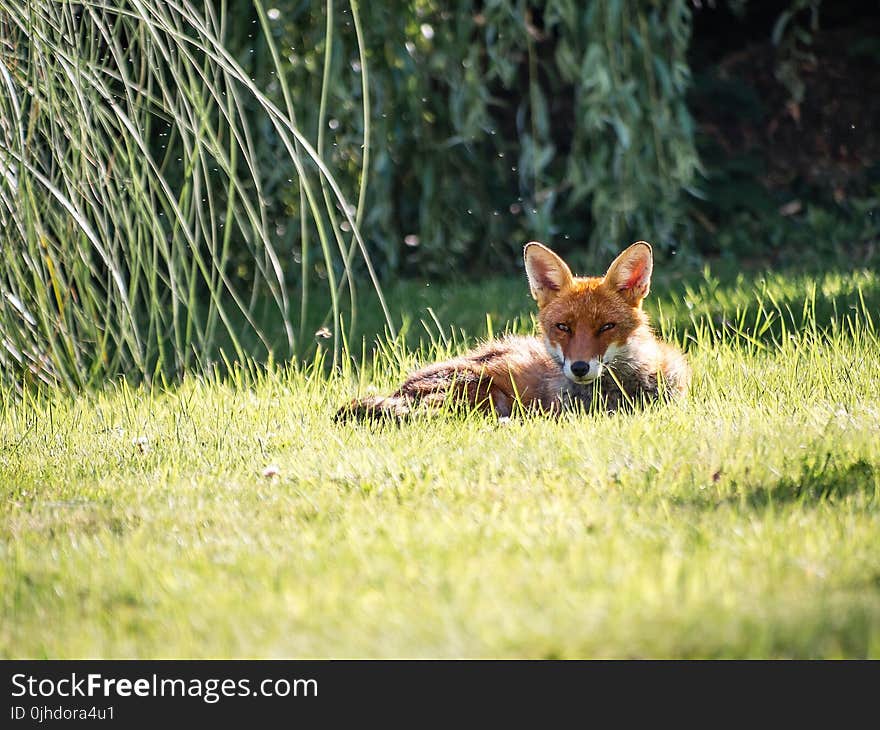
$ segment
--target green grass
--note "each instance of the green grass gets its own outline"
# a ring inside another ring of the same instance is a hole
[[[685,343],[696,375],[688,401],[629,415],[499,421],[486,417],[420,419],[396,428],[337,425],[330,420],[337,405],[371,385],[388,389],[415,360],[422,318],[437,345],[423,344],[419,358],[463,346],[464,337],[445,342],[424,307],[432,306],[439,320],[483,337],[488,306],[497,330],[509,319],[527,325],[531,306],[521,280],[452,287],[401,285],[389,296],[394,309],[408,308],[410,348],[386,347],[374,368],[350,368],[337,377],[290,367],[245,370],[150,391],[118,384],[94,396],[42,395],[19,402],[7,392],[0,409],[0,657],[448,656],[569,657],[880,657],[880,339],[877,332],[880,276],[864,271],[719,282],[713,279],[655,284],[650,306],[668,334]],[[267,465],[277,465],[278,476],[264,477]]]

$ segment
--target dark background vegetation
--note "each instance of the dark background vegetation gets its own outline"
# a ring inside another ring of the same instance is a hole
[[[721,257],[735,264],[779,265],[789,261],[868,260],[880,232],[880,92],[880,5],[853,1],[614,0],[525,2],[400,2],[395,0],[362,6],[372,109],[372,136],[367,205],[363,228],[381,274],[441,278],[515,269],[523,241],[541,239],[587,265],[636,238],[651,240],[661,252],[696,260]],[[351,200],[355,199],[362,155],[361,70],[347,3],[337,3],[326,147]],[[279,11],[273,27],[298,93],[302,127],[314,133],[321,79],[326,7],[307,0],[275,0],[271,5]],[[271,194],[280,232],[295,257],[299,243],[299,201],[285,183],[293,171],[278,168]],[[250,3],[242,1],[237,46],[261,83],[266,50],[257,33]],[[262,140],[267,160],[272,160],[274,139],[268,132]]]

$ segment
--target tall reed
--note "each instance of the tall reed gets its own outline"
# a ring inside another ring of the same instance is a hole
[[[339,358],[343,321],[354,316],[354,296],[344,305],[340,293],[352,281],[351,268],[359,255],[394,332],[359,226],[368,170],[363,168],[355,209],[297,121],[294,100],[269,28],[272,21],[260,0],[252,1],[278,84],[273,95],[264,90],[229,43],[236,20],[227,2],[121,0],[0,0],[0,384],[18,387],[32,380],[79,390],[118,375],[148,379],[208,366],[222,357],[288,357],[307,354],[315,339],[309,330],[310,231],[314,231],[323,268],[334,364]],[[295,265],[289,241],[283,244],[266,192],[269,169],[259,153],[259,135],[273,135],[283,155],[271,167],[288,165],[301,199],[300,265]],[[344,218],[353,238],[347,244],[328,228]],[[365,84],[364,115],[370,114]]]

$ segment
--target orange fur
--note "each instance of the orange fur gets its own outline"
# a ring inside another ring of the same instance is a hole
[[[337,419],[406,416],[414,411],[446,404],[493,411],[500,416],[508,416],[518,407],[551,414],[578,404],[612,411],[666,395],[683,395],[688,390],[690,371],[681,351],[655,338],[641,304],[649,289],[653,263],[651,245],[639,241],[620,254],[603,277],[575,277],[559,256],[537,242],[526,245],[524,254],[531,291],[539,306],[538,319],[543,337],[512,336],[490,341],[455,359],[426,366],[412,374],[391,396],[358,399],[338,411]]]

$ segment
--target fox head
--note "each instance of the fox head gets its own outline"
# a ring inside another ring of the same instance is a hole
[[[628,246],[611,264],[604,277],[575,277],[565,262],[547,247],[537,242],[527,243],[524,252],[525,264],[532,296],[536,299],[539,309],[538,317],[548,351],[570,380],[582,384],[592,382],[601,375],[604,367],[627,355],[630,340],[639,330],[647,328],[647,317],[642,309],[642,301],[649,291],[653,264],[651,244],[641,241]]]

